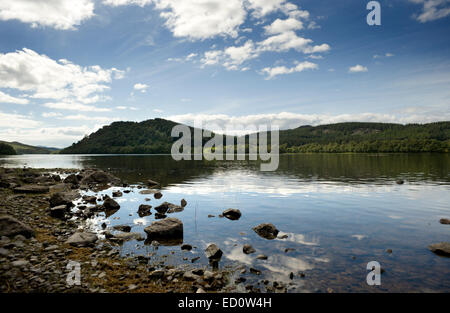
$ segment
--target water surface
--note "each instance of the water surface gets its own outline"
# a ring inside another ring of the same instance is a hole
[[[0,158],[0,166],[48,168],[84,168],[95,167],[110,171],[132,185],[152,179],[162,183],[163,199],[157,200],[148,195],[142,195],[136,187],[119,199],[122,208],[106,220],[109,225],[128,224],[134,227],[132,231],[140,232],[154,220],[154,215],[140,218],[137,213],[138,205],[145,203],[156,206],[164,201],[179,204],[182,197],[189,203],[183,212],[171,214],[184,222],[184,241],[198,248],[183,253],[178,246],[162,246],[157,250],[141,242],[133,241],[125,243],[121,248],[123,254],[152,254],[152,260],[192,266],[191,258],[201,257],[193,266],[209,266],[203,251],[209,242],[217,243],[224,252],[220,267],[247,268],[247,273],[237,275],[248,279],[242,286],[252,284],[264,291],[263,279],[282,281],[289,285],[289,292],[387,292],[403,292],[450,291],[450,258],[436,256],[427,249],[428,244],[450,240],[450,226],[439,224],[439,218],[450,218],[450,156],[446,154],[305,154],[305,155],[281,155],[279,169],[274,172],[260,172],[258,162],[242,161],[225,162],[189,161],[174,162],[170,156],[98,155],[32,155],[5,157]],[[265,222],[273,223],[284,234],[288,235],[287,239],[266,240],[255,234],[251,228]],[[366,281],[366,264],[371,261],[378,261],[384,269],[381,286],[367,286]],[[240,220],[234,221],[217,217],[226,208],[239,208],[243,214]],[[242,252],[242,246],[248,242],[258,251],[248,256]],[[261,277],[248,273],[250,266],[262,270]],[[256,260],[256,254],[266,254],[269,260]],[[98,218],[94,227],[98,227],[105,219]],[[394,182],[400,178],[406,183],[400,186]],[[110,195],[115,188],[102,192]],[[291,272],[295,275],[293,279],[288,278]],[[392,249],[392,254],[387,253],[386,249]]]

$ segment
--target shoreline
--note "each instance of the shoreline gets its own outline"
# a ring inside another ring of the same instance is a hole
[[[81,198],[80,191],[95,190],[99,191],[114,186],[123,186],[118,178],[101,170],[89,169],[90,173],[100,173],[109,180],[107,184],[92,183],[87,186],[80,185],[69,181],[81,170],[73,169],[51,169],[5,168],[0,167],[0,214],[2,226],[0,245],[0,291],[4,293],[12,292],[101,293],[120,293],[124,292],[153,293],[172,292],[181,293],[221,292],[226,291],[228,272],[220,270],[209,270],[203,267],[188,269],[165,264],[155,267],[150,261],[150,257],[140,256],[126,257],[119,254],[119,248],[123,238],[113,236],[105,239],[98,235],[92,242],[70,244],[68,239],[79,233],[87,219],[103,209],[99,206],[87,207],[91,199],[82,200],[83,205],[78,205],[77,212],[65,210],[63,214],[50,204],[61,195],[72,195],[71,202]],[[79,262],[81,271],[81,285],[70,286],[65,282],[71,269],[68,265],[71,261]],[[10,224],[4,228],[5,222]]]

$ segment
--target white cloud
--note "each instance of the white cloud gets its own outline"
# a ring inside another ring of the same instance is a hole
[[[254,16],[258,18],[262,17],[268,14],[282,9],[283,7],[283,3],[285,3],[285,0],[249,0],[249,8],[253,10],[254,10],[253,15]]]
[[[102,94],[105,91],[110,89],[109,85],[113,79],[118,79],[123,78],[124,72],[115,68],[107,69],[103,69],[97,65],[87,67],[83,67],[64,59],[56,61],[45,55],[41,55],[30,49],[25,48],[22,50],[4,54],[0,53],[0,88],[10,88],[31,93],[28,98],[35,99],[45,99],[60,103],[71,104],[77,104],[82,110],[86,110],[88,104],[109,100],[110,98]],[[60,109],[70,109],[68,105],[63,105],[59,104]],[[46,107],[57,108],[56,105]]]
[[[268,67],[262,69],[262,73],[267,75],[266,79],[270,79],[276,77],[274,76],[280,75],[289,74],[297,72],[301,72],[308,69],[318,69],[318,65],[317,64],[306,61],[299,63],[294,67],[288,68],[286,66]]]
[[[0,91],[0,105],[1,103],[18,104],[28,104],[29,102],[27,99],[14,97]]]
[[[299,30],[303,28],[303,23],[300,21],[294,18],[287,18],[289,19],[280,20],[282,19],[277,19],[269,25],[264,27],[267,34],[271,34],[270,35],[283,33],[288,31]]]
[[[195,40],[201,40],[211,38],[219,35],[226,36],[237,37],[239,26],[244,23],[247,13],[245,9],[243,0],[229,0],[225,1],[221,0],[144,0],[104,0],[104,3],[115,6],[120,5],[135,4],[143,6],[147,4],[154,4],[157,10],[161,10],[160,16],[166,20],[165,24],[168,29],[170,29],[175,37],[186,37]]]
[[[409,0],[417,4],[422,4],[423,6],[422,12],[418,15],[414,15],[415,19],[422,23],[424,23],[444,18],[450,15],[450,0]]]
[[[0,111],[0,128],[14,127],[15,128],[29,128],[38,127],[41,123],[38,121],[32,119],[28,116],[17,114],[4,113]],[[5,140],[4,132],[2,129],[2,139]]]
[[[42,112],[42,117],[47,118],[58,117],[62,116],[62,113],[56,112],[44,112],[43,114]]]
[[[108,108],[102,108],[90,105],[80,104],[82,103],[66,102],[47,102],[49,103],[44,103],[43,106],[48,108],[62,110],[82,111],[85,112],[107,112],[112,110]]]
[[[145,93],[149,87],[148,85],[140,83],[138,83],[133,86],[134,90],[141,91],[139,92]]]
[[[260,114],[240,116],[231,116],[224,114],[208,115],[210,114],[197,114],[193,113],[189,114],[168,116],[167,119],[177,122],[193,126],[195,122],[200,122],[204,125],[215,125],[216,129],[209,129],[213,131],[222,132],[227,129],[229,134],[236,134],[241,135],[245,133],[244,128],[252,125],[256,127],[260,125],[276,125],[283,129],[290,129],[299,127],[305,125],[310,125],[314,126],[328,124],[347,122],[373,122],[396,123],[406,124],[407,123],[425,123],[448,120],[448,114],[444,115],[437,114],[435,115],[425,115],[421,114],[411,115],[401,115],[374,113],[342,114],[335,115],[323,114],[302,114],[287,112],[270,114]]]
[[[349,68],[349,73],[355,73],[364,72],[368,72],[368,68],[364,66],[357,64],[359,65],[357,65],[350,67]]]
[[[91,121],[95,121],[101,123],[111,123],[115,121],[119,121],[121,119],[117,117],[114,117],[116,118],[97,116],[87,116],[82,114],[78,114],[76,115],[71,115],[60,117],[60,119],[67,120],[76,120]]]
[[[88,19],[94,16],[94,4],[92,0],[18,0],[2,0],[0,3],[0,20],[18,20],[24,23],[29,23],[32,27],[45,26],[52,27],[56,29],[67,30],[72,30],[83,21]]]

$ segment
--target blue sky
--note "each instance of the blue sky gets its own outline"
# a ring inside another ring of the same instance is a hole
[[[368,1],[354,0],[329,1],[239,0],[39,0],[4,0],[0,5],[0,139],[34,144],[64,147],[114,120],[140,121],[156,117],[162,117],[189,124],[199,118],[220,128],[227,124],[240,125],[274,123],[283,128],[348,121],[372,121],[405,123],[450,120],[450,0],[401,0],[381,1],[381,26],[369,26],[366,22]]]

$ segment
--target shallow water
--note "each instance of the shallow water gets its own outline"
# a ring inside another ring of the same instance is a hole
[[[214,242],[225,252],[219,267],[238,267],[245,265],[247,272],[239,276],[247,278],[246,284],[253,284],[264,291],[264,284],[255,285],[263,279],[282,281],[289,285],[289,292],[327,292],[329,288],[336,292],[403,292],[450,291],[450,258],[436,256],[427,249],[428,244],[450,240],[450,226],[439,224],[439,218],[450,218],[450,156],[446,154],[312,154],[308,155],[281,155],[279,169],[275,172],[260,172],[258,163],[245,161],[221,162],[191,161],[175,162],[168,156],[107,156],[31,155],[0,158],[0,166],[50,168],[82,168],[95,167],[109,170],[130,184],[137,184],[151,178],[162,183],[163,199],[157,200],[150,195],[142,195],[136,187],[120,198],[121,209],[106,220],[109,225],[130,224],[133,232],[140,232],[155,219],[153,215],[141,218],[137,213],[138,205],[145,203],[156,206],[165,201],[179,204],[182,197],[189,203],[183,212],[171,214],[184,222],[184,242],[197,247],[190,252],[182,252],[178,246],[162,246],[157,249],[142,242],[133,241],[123,244],[122,253],[145,254],[153,253],[152,262],[163,260],[167,263],[209,266],[203,251],[208,243]],[[282,233],[289,235],[287,239],[266,240],[254,233],[251,228],[265,222],[273,223]],[[368,286],[366,282],[366,264],[377,260],[385,271],[382,275],[381,286]],[[217,217],[225,208],[239,208],[243,214],[240,220],[234,221]],[[255,254],[245,255],[241,246],[249,242],[256,250]],[[250,267],[262,270],[261,276],[248,273]],[[266,254],[269,260],[256,260],[256,254]],[[404,185],[396,185],[396,179],[406,180]],[[98,227],[104,220],[100,217],[93,226]],[[190,260],[198,255],[199,260],[192,264]],[[113,188],[101,193],[111,195]],[[286,248],[296,249],[285,253]],[[392,255],[385,249],[393,249]],[[292,271],[294,279],[288,278]]]

